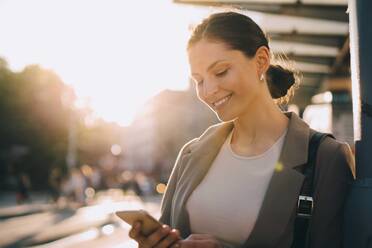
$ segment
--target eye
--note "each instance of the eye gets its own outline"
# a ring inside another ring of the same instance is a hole
[[[225,70],[219,72],[215,74],[217,77],[221,77],[227,74],[228,70],[229,69],[225,69]]]

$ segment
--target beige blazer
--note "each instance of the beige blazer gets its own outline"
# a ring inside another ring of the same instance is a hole
[[[272,247],[285,248],[291,248],[298,197],[304,178],[302,174],[296,170],[307,163],[309,139],[314,132],[306,123],[293,113],[285,113],[290,119],[288,129],[279,160],[283,166],[282,170],[275,170],[268,187],[255,225],[243,247],[256,248]],[[314,202],[314,209],[310,232],[310,246],[316,248],[325,248],[342,247],[343,227],[343,207],[355,170],[354,158],[348,145],[327,137],[321,144],[318,151],[315,177]],[[186,202],[193,191],[203,179],[222,145],[233,127],[233,122],[225,122],[210,127],[198,138],[189,142],[181,149],[172,172],[162,201],[160,221],[180,230],[182,237],[185,238],[191,234],[188,214],[186,208]]]

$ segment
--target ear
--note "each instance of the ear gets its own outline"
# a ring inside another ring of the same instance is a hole
[[[262,74],[265,74],[268,69],[270,65],[270,53],[269,49],[265,46],[262,46],[258,48],[255,55],[255,59],[257,68],[257,74],[259,78]]]

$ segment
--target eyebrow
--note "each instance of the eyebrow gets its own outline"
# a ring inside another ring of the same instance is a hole
[[[207,71],[208,71],[212,68],[217,64],[221,62],[225,62],[227,60],[218,60],[212,63],[212,64],[208,66]],[[199,75],[196,73],[192,73],[192,75]]]

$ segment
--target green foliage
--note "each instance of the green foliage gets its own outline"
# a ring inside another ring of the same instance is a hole
[[[21,73],[16,73],[9,70],[4,60],[0,60],[0,173],[0,181],[4,183],[11,177],[24,173],[28,174],[30,178],[34,189],[43,188],[47,185],[48,177],[50,171],[52,167],[59,167],[63,168],[65,165],[64,159],[66,155],[67,143],[68,122],[72,107],[62,103],[61,99],[64,92],[71,91],[58,77],[54,72],[42,69],[38,66],[32,66],[26,67]]]
[[[22,173],[28,175],[33,189],[47,189],[50,185],[50,178],[51,172],[56,170],[67,175],[66,155],[68,147],[69,130],[72,122],[76,129],[77,151],[78,166],[84,164],[96,166],[101,158],[110,153],[111,144],[119,143],[123,128],[114,124],[99,120],[92,126],[86,126],[84,120],[92,111],[88,108],[76,110],[73,105],[76,97],[72,89],[65,85],[55,73],[35,65],[29,66],[19,73],[13,72],[8,68],[6,61],[0,58],[0,189],[9,187],[10,181]]]

